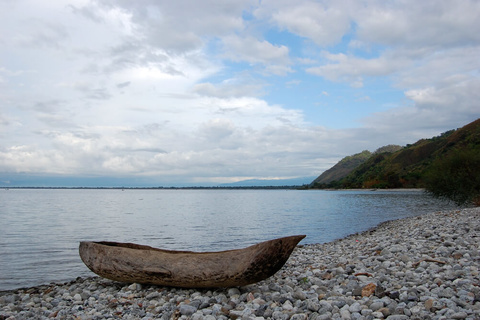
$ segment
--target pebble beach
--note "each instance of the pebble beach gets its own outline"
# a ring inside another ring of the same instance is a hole
[[[271,277],[258,283],[238,288],[212,289],[181,289],[135,284],[124,284],[97,277],[80,278],[68,283],[47,285],[0,292],[0,319],[243,319],[388,319],[392,320],[411,319],[480,319],[480,207],[460,210],[432,213],[416,217],[386,222],[373,229],[325,244],[299,245],[281,270]]]

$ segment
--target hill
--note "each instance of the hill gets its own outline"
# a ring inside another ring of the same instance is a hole
[[[371,157],[372,153],[369,150],[365,150],[360,153],[345,157],[331,168],[324,172],[311,183],[311,185],[319,185],[328,184],[334,181],[337,181],[345,177],[357,167],[366,161]]]
[[[367,161],[370,157],[377,154],[394,152],[399,150],[403,147],[396,145],[388,145],[378,149],[373,153],[367,150],[361,152],[344,158],[331,168],[327,170],[318,177],[310,184],[311,186],[318,185],[326,185],[331,183],[335,181],[339,181],[347,176],[356,168],[360,165]]]
[[[325,182],[321,182],[317,181],[321,176],[312,182],[311,187],[316,188],[420,188],[424,187],[424,179],[426,174],[434,162],[439,159],[455,154],[465,152],[476,151],[480,152],[480,118],[459,129],[447,131],[439,136],[428,139],[422,139],[413,144],[404,147],[397,151],[391,152],[376,152],[355,167],[345,176]],[[339,164],[344,160],[342,160],[335,166],[343,167]]]

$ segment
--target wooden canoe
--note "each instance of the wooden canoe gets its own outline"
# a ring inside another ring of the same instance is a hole
[[[199,252],[166,250],[130,243],[104,242],[80,242],[79,251],[80,257],[88,268],[95,273],[103,277],[120,282],[150,284],[166,286],[189,288],[208,288],[242,286],[263,280],[273,275],[283,266],[298,243],[303,239],[306,235],[297,235],[266,241],[241,249],[216,252]]]

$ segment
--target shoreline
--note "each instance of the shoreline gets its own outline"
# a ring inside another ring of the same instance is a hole
[[[310,189],[313,190],[336,191],[357,191],[355,192],[362,191],[369,191],[390,192],[426,192],[426,188],[352,188],[350,189]]]
[[[97,277],[81,278],[62,284],[47,284],[28,288],[0,291],[0,319],[19,319],[35,317],[41,319],[63,319],[75,316],[80,319],[152,319],[160,317],[183,319],[389,319],[480,319],[480,280],[479,276],[480,260],[480,207],[440,212],[383,222],[371,229],[323,244],[300,244],[282,269],[273,276],[261,282],[243,287],[210,290],[196,289],[181,289],[135,284],[123,284]]]

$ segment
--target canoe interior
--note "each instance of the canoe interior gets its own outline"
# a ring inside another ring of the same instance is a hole
[[[106,241],[100,241],[96,242],[92,242],[101,245],[112,247],[118,247],[131,249],[140,250],[150,250],[163,252],[174,253],[202,253],[202,252],[185,251],[179,250],[170,250],[157,248],[145,245],[143,245],[132,243],[125,243]],[[208,253],[209,252],[205,252],[203,253]]]
[[[175,254],[182,254],[186,253],[193,254],[216,254],[242,250],[245,250],[246,248],[239,249],[235,249],[219,251],[209,251],[201,252],[182,250],[172,250],[157,248],[145,245],[138,244],[132,243],[126,243],[107,241],[96,241],[92,243],[95,243],[101,245],[112,247],[117,247],[130,249],[141,250],[150,250],[168,253]],[[298,242],[307,236],[305,235],[294,235],[296,236],[291,236],[272,240],[268,240],[263,243],[271,242],[283,239],[292,238],[299,238]],[[258,243],[253,245],[247,248],[256,246],[262,243]]]

